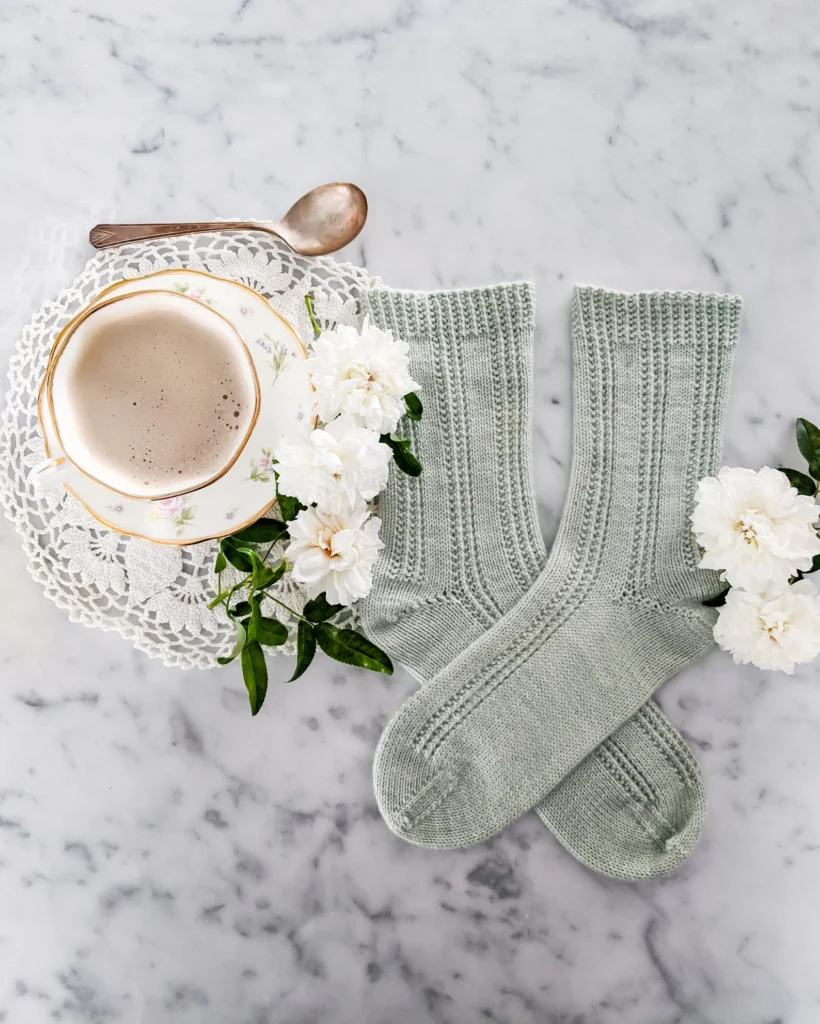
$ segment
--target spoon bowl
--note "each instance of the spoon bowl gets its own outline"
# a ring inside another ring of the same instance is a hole
[[[331,183],[315,188],[296,201],[281,220],[278,234],[295,251],[305,255],[323,255],[339,250],[357,237],[364,225],[368,210],[366,195],[358,186],[348,183]]]
[[[367,200],[363,191],[355,184],[335,182],[317,187],[298,199],[280,221],[233,221],[126,224],[98,224],[90,231],[89,240],[95,248],[102,249],[142,240],[216,231],[262,231],[280,238],[294,251],[305,256],[325,255],[337,251],[355,239],[365,225],[368,209]]]

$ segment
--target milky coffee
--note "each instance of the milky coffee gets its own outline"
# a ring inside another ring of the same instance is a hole
[[[228,324],[200,303],[173,295],[152,302],[138,301],[136,294],[91,314],[68,344],[55,372],[55,415],[67,454],[83,471],[125,493],[145,498],[190,491],[221,473],[244,442],[257,405],[254,380],[245,349]],[[57,389],[59,373],[65,376]]]

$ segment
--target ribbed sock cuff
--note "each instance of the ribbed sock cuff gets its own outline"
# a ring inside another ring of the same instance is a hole
[[[417,561],[417,537],[408,526],[424,513],[424,533],[455,532],[462,548],[450,570],[449,585],[460,580],[466,592],[475,592],[473,577],[493,577],[492,596],[503,608],[516,601],[536,576],[546,557],[537,519],[532,472],[532,371],[534,316],[534,288],[527,282],[461,290],[422,292],[378,288],[368,293],[365,308],[379,326],[410,344],[410,368],[425,409],[421,422],[402,425],[425,469],[419,481],[394,480],[382,503],[383,536],[393,536],[395,551],[401,538],[401,566]],[[443,565],[451,556],[430,544],[430,561]]]
[[[629,293],[586,285],[577,285],[574,292],[573,303],[575,314],[582,314],[610,344],[635,343],[646,337],[669,344],[691,344],[701,340],[709,344],[730,347],[736,346],[742,299],[736,295],[685,291],[648,291]]]
[[[641,593],[650,581],[678,603],[695,598],[693,569],[698,559],[688,520],[697,481],[715,472],[720,458],[723,424],[742,305],[739,296],[683,291],[626,293],[579,285],[573,294],[574,443],[569,507],[583,510],[568,527],[576,541],[570,548],[577,553],[584,547],[585,532],[607,506],[619,510],[607,543],[611,549],[619,545],[627,581],[623,594]],[[597,543],[592,537],[586,557]],[[601,508],[586,508],[594,500]]]
[[[526,281],[471,289],[424,292],[388,289],[375,289],[366,296],[366,309],[382,327],[388,327],[399,337],[411,343],[416,351],[427,351],[431,354],[441,353],[443,346],[459,345],[463,339],[473,336],[498,338],[510,344],[522,338],[529,346],[534,322],[534,287]]]

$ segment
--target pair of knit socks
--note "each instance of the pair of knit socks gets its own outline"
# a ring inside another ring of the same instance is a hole
[[[374,775],[378,805],[391,830],[414,844],[439,848],[461,847],[484,840],[533,807],[566,849],[592,869],[620,879],[646,878],[678,867],[696,843],[703,824],[705,802],[699,769],[685,742],[650,697],[659,685],[710,649],[715,613],[702,604],[721,588],[716,574],[696,568],[699,558],[688,520],[697,481],[716,470],[740,309],[737,297],[683,292],[621,293],[579,286],[572,300],[574,424],[571,480],[558,536],[548,559],[539,532],[532,482],[531,453],[533,290],[525,283],[459,292],[417,293],[378,289],[367,300],[374,321],[410,343],[412,375],[420,382],[426,411],[411,429],[413,447],[425,469],[416,480],[395,472],[380,504],[384,550],[371,594],[360,606],[366,632],[424,684],[389,723],[377,750]]]

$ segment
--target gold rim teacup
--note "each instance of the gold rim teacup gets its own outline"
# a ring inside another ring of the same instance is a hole
[[[215,482],[227,473],[241,455],[258,419],[261,401],[261,392],[255,365],[246,343],[233,323],[221,314],[191,297],[162,289],[147,289],[98,301],[99,297],[76,316],[60,333],[50,354],[40,391],[40,400],[47,403],[59,450],[50,451],[48,458],[33,468],[28,478],[38,490],[61,484],[70,465],[88,478],[125,497],[147,501],[156,501],[179,496],[197,491]],[[147,297],[152,297],[152,301],[191,303],[198,307],[198,315],[203,313],[222,322],[223,329],[238,345],[246,361],[254,393],[254,407],[247,426],[225,464],[215,473],[191,486],[167,492],[134,494],[116,487],[110,482],[92,474],[82,464],[83,460],[73,457],[61,433],[54,402],[54,377],[61,358],[80,326],[97,312],[118,303],[144,302]]]

